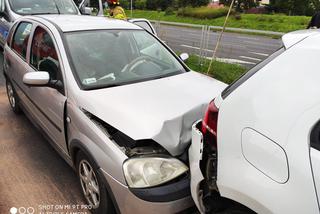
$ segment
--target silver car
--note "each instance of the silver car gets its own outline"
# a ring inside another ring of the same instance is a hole
[[[77,0],[79,1],[71,0],[0,0],[0,47],[3,47],[6,41],[10,28],[15,21],[19,18],[23,16],[29,15],[52,14],[58,14],[81,15],[104,16],[104,11],[103,0]],[[155,30],[149,21],[145,19],[130,19],[129,21],[144,28],[150,32],[156,34]]]
[[[76,171],[79,177],[84,196],[93,209],[93,213],[108,213],[114,211],[121,213],[178,213],[194,206],[190,195],[190,189],[187,148],[191,142],[191,125],[203,115],[209,101],[221,91],[225,84],[190,70],[182,61],[188,57],[185,53],[178,57],[154,35],[136,25],[128,22],[98,17],[67,15],[25,16],[15,23],[10,31],[4,53],[4,70],[8,97],[13,111],[18,113],[22,110],[47,138],[61,155]]]
[[[73,0],[0,0],[0,46],[3,47],[6,41],[7,36],[12,23],[22,16],[28,15],[45,14],[54,14],[52,13],[61,14],[73,14],[77,15],[80,14],[78,8],[75,4]]]

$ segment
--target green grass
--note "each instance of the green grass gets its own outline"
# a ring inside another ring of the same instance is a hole
[[[242,74],[246,72],[247,70],[246,68],[240,65],[224,63],[222,62],[214,61],[210,70],[209,75],[212,77],[228,84],[232,83],[234,81],[239,78]],[[205,60],[204,66],[200,66],[198,63],[199,61],[199,57],[195,55],[191,55],[189,59],[188,59],[186,63],[192,70],[197,71],[201,73],[207,73],[207,72],[209,65],[209,60]]]
[[[301,29],[306,29],[307,25],[311,18],[306,16],[298,16],[274,15],[247,14],[242,14],[240,20],[238,20],[233,16],[230,17],[228,21],[227,27],[263,30],[281,32],[288,32]],[[225,17],[223,17],[212,19],[201,19],[189,17],[177,16],[176,13],[173,15],[165,15],[165,12],[151,11],[137,10],[133,10],[133,18],[145,18],[151,20],[159,20],[163,21],[176,22],[196,24],[205,25],[222,26],[224,21]],[[127,11],[127,14],[130,15],[130,11]]]
[[[187,8],[182,8],[178,10],[177,15],[180,16],[197,18],[202,19],[210,19],[222,17],[227,15],[229,9],[228,7],[218,8],[201,7],[195,8],[189,7],[185,7]]]

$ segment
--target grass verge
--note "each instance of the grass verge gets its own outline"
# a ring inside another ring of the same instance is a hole
[[[230,84],[237,79],[248,70],[246,68],[240,65],[234,64],[225,63],[216,61],[214,61],[210,71],[209,74],[212,77],[228,84]],[[206,60],[203,66],[200,66],[198,62],[199,62],[199,57],[195,55],[191,55],[189,59],[185,62],[192,70],[202,73],[207,73],[207,72],[209,65],[209,60]]]
[[[306,29],[307,25],[311,18],[306,16],[296,16],[276,15],[254,14],[242,14],[240,19],[236,19],[233,15],[229,18],[227,26],[230,27],[249,29],[263,30],[279,32],[288,32],[301,29]],[[205,25],[222,26],[225,18],[225,16],[213,19],[201,19],[189,17],[177,16],[176,12],[172,15],[165,15],[165,12],[152,11],[138,10],[133,10],[133,18],[145,18],[151,20],[159,20],[164,21],[185,23]],[[130,11],[127,11],[127,14],[130,15]]]

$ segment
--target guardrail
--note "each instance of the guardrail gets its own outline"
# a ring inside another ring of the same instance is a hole
[[[227,31],[242,33],[259,34],[263,35],[278,36],[282,36],[286,33],[282,32],[269,31],[261,30],[249,29],[237,28],[227,27],[226,30]],[[148,20],[151,22],[157,24],[161,24],[179,26],[186,27],[199,28],[203,28],[204,25],[193,24],[176,22],[161,21],[153,20]],[[222,27],[220,26],[208,26],[213,30],[222,30]]]

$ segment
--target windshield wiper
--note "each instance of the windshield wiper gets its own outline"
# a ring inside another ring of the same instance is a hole
[[[54,14],[53,15],[55,14],[56,15],[61,13],[58,13],[46,12],[43,12],[39,13],[32,13],[27,15],[45,15],[50,14],[48,15],[52,14],[50,15]]]
[[[123,85],[124,84],[107,84],[105,85],[100,85],[91,87],[89,86],[83,88],[86,90],[93,90],[102,89],[116,87]]]
[[[58,12],[58,14],[61,14],[57,4],[56,1],[57,0],[54,0],[54,3],[56,8]]]

